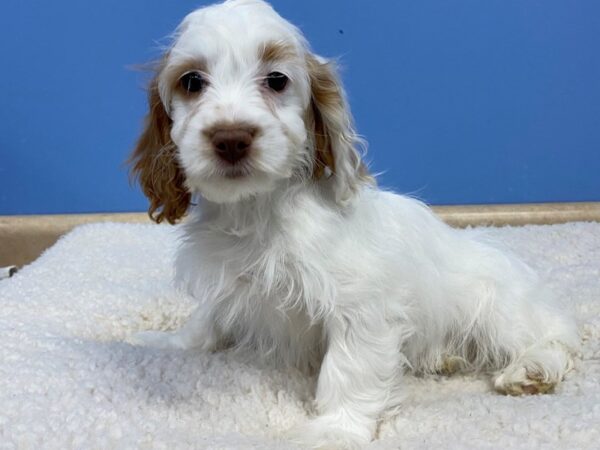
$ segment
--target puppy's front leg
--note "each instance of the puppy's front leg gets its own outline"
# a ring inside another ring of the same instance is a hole
[[[389,402],[394,382],[400,370],[399,332],[376,311],[363,311],[357,310],[350,313],[339,312],[326,323],[328,345],[319,375],[316,396],[316,402],[319,415],[298,429],[295,434],[302,443],[313,448],[358,448],[372,440],[376,427],[377,419]]]
[[[142,345],[156,348],[195,349],[202,351],[212,351],[216,349],[219,341],[220,334],[216,328],[215,322],[212,317],[212,311],[199,306],[192,314],[184,326],[179,330],[175,332],[153,331],[143,331],[135,334],[128,339],[128,342],[135,345]]]

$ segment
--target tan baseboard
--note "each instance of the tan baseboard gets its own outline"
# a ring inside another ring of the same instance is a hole
[[[521,226],[529,224],[553,224],[580,221],[591,221],[600,222],[600,202],[569,202],[567,203],[543,203],[521,204],[475,205],[440,206],[433,207],[436,213],[445,221],[454,227],[480,226],[484,225],[495,226]]]
[[[76,226],[88,223],[105,222],[130,222],[135,223],[144,222],[151,223],[146,213],[112,213],[108,214],[82,214],[48,215],[0,216],[0,267],[12,265],[22,266],[34,260],[46,249],[55,243],[59,237],[71,230]]]
[[[0,216],[0,267],[12,265],[21,266],[34,260],[47,248],[54,244],[59,237],[78,225],[89,223],[110,221],[115,222],[150,223],[146,213],[115,213],[108,214],[37,215],[25,216]],[[444,206],[432,207],[444,221],[456,227],[487,225],[500,226],[509,225],[518,226],[528,224],[551,224],[575,221],[600,221],[600,202],[581,202],[577,203],[555,203],[533,204]]]

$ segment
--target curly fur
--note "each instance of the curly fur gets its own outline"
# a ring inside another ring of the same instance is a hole
[[[176,333],[145,331],[132,340],[160,347],[195,348],[209,352],[229,346],[281,366],[293,366],[319,375],[316,396],[317,417],[291,435],[307,446],[355,447],[372,440],[380,413],[401,404],[402,373],[407,370],[423,373],[474,370],[489,373],[497,391],[512,394],[549,392],[570,369],[579,338],[573,321],[558,305],[555,296],[533,270],[497,244],[487,242],[484,236],[468,237],[442,223],[423,203],[377,188],[361,159],[361,145],[334,65],[313,54],[299,31],[260,0],[232,0],[192,12],[180,25],[151,90],[151,114],[133,159],[156,219],[179,220],[193,195],[198,204],[181,227],[182,239],[176,262],[176,283],[198,300],[198,308],[184,327]],[[249,155],[232,167],[217,159],[209,130],[250,124],[256,132]],[[177,88],[178,80],[192,67],[206,80],[201,92],[190,96]],[[264,79],[274,70],[287,74],[290,83],[280,93],[267,89]]]

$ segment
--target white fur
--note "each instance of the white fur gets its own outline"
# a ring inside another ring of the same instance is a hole
[[[356,447],[373,439],[380,413],[398,404],[403,370],[425,373],[442,371],[451,366],[491,373],[496,390],[511,393],[529,392],[537,386],[554,386],[571,367],[571,354],[579,345],[574,321],[557,307],[553,294],[530,268],[506,251],[447,226],[418,201],[378,189],[359,177],[358,139],[352,128],[351,116],[344,104],[327,116],[336,164],[334,176],[315,180],[309,176],[314,156],[314,138],[306,128],[306,113],[310,100],[310,79],[303,56],[309,49],[299,32],[260,0],[232,0],[191,13],[179,28],[164,72],[182,56],[201,56],[209,63],[210,86],[199,103],[181,101],[161,84],[161,96],[173,121],[172,134],[189,188],[200,202],[182,228],[183,236],[176,264],[176,282],[198,300],[198,309],[178,333],[142,332],[133,340],[160,347],[197,348],[205,352],[231,346],[282,366],[290,365],[319,373],[316,397],[317,417],[294,433],[297,440],[311,447]],[[223,176],[201,131],[217,121],[250,121],[263,131],[255,146],[259,150],[248,162],[248,176],[233,180]],[[274,100],[275,107],[270,109],[257,79],[265,75],[255,57],[257,48],[266,41],[284,41],[296,47],[299,57],[288,66],[276,68],[291,78],[290,88]]]

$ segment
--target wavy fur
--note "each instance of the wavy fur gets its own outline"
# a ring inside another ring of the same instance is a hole
[[[318,372],[315,418],[297,429],[293,439],[311,447],[358,447],[375,437],[377,420],[384,411],[401,406],[402,372],[430,373],[469,370],[489,373],[497,391],[512,394],[548,392],[570,371],[579,338],[572,318],[558,306],[557,297],[530,267],[483,236],[475,236],[447,227],[421,202],[376,188],[361,159],[360,144],[334,65],[312,54],[300,32],[260,0],[232,0],[192,12],[178,29],[162,70],[157,75],[157,89],[170,122],[169,133],[176,155],[164,164],[178,163],[184,180],[171,176],[175,193],[182,187],[199,201],[181,228],[181,243],[176,262],[176,283],[198,300],[198,308],[184,327],[176,333],[146,331],[131,339],[136,342],[161,347],[194,348],[209,352],[228,347],[283,367],[294,366],[309,373]],[[248,122],[258,131],[249,156],[240,162],[245,176],[231,178],[205,137],[206,130]],[[189,97],[176,90],[178,75],[194,66],[208,80],[201,93]],[[265,87],[265,76],[274,70],[287,74],[290,84],[276,94]],[[147,192],[152,199],[151,210],[162,204],[165,219],[179,218],[181,210]],[[138,148],[134,157],[137,172],[142,161],[156,157]]]

